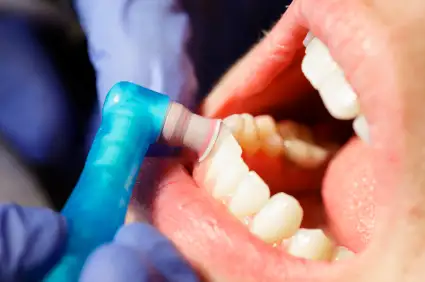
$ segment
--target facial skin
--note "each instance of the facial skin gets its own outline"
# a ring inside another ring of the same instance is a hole
[[[257,46],[230,70],[205,101],[201,110],[202,114],[212,117],[224,117],[234,113],[250,112],[254,114],[270,111],[277,106],[283,113],[304,104],[311,89],[299,70],[300,59],[304,52],[302,41],[309,30],[328,46],[332,56],[343,69],[347,79],[357,94],[370,129],[371,145],[366,144],[355,138],[343,147],[327,168],[321,190],[325,208],[329,218],[328,224],[338,242],[358,253],[354,259],[335,264],[326,264],[293,258],[255,238],[215,200],[203,189],[198,186],[179,160],[148,160],[141,172],[140,179],[144,188],[136,191],[127,220],[150,220],[171,239],[208,281],[422,281],[425,277],[425,199],[423,170],[425,131],[423,126],[425,95],[425,40],[422,35],[425,31],[425,1],[411,0],[408,5],[404,2],[389,0],[296,0],[273,29]],[[292,166],[278,164],[279,176],[264,178],[266,182],[281,179],[285,189],[291,189],[302,181],[300,186],[310,187],[320,185],[315,172],[299,170],[293,181],[288,181],[294,174]],[[265,167],[273,161],[262,159]]]

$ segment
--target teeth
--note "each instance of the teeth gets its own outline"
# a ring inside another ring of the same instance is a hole
[[[214,181],[221,173],[224,165],[240,158],[242,154],[242,149],[236,140],[230,132],[223,126],[220,133],[212,151],[208,157],[205,161],[207,169],[205,177],[205,181]]]
[[[356,94],[349,84],[346,81],[344,75],[341,70],[335,70],[322,84],[318,89],[319,93],[324,101],[325,105],[332,116],[339,119],[343,119],[347,120],[355,118],[360,112],[359,105]]]
[[[231,131],[233,135],[236,139],[239,139],[240,136],[243,131],[244,124],[244,120],[243,119],[240,115],[236,114],[229,116],[223,120],[223,122]]]
[[[239,218],[253,215],[260,211],[263,206],[265,206],[270,196],[269,188],[261,178],[256,173],[251,171],[242,180],[237,187],[235,194],[232,197],[229,203],[229,209],[232,214]]]
[[[311,83],[313,87],[318,88],[326,78],[336,70],[340,70],[338,66],[331,56],[327,47],[317,38],[313,38],[307,47],[306,52],[302,65],[302,69],[307,78]]]
[[[217,199],[221,199],[232,194],[236,191],[238,185],[244,177],[248,174],[249,170],[248,166],[244,162],[241,158],[229,158],[226,162],[222,164],[220,171],[212,185],[211,189],[212,191],[212,196]]]
[[[297,257],[314,260],[330,260],[333,254],[333,245],[332,243],[323,232],[322,230],[318,229],[300,229],[290,240],[287,247],[287,252],[292,255]]]
[[[363,115],[359,115],[354,121],[353,124],[353,128],[356,133],[359,137],[361,139],[366,143],[369,144],[370,142],[370,138],[368,125],[366,119]]]
[[[290,121],[283,121],[278,124],[277,127],[279,134],[283,139],[300,139],[306,141],[310,143],[313,143],[313,138],[311,130],[307,127],[303,125]]]
[[[255,118],[255,122],[257,127],[258,133],[258,137],[262,140],[266,139],[271,136],[276,134],[277,132],[276,128],[276,124],[274,120],[271,116],[265,115],[261,115],[263,116],[256,116]]]
[[[241,116],[244,122],[243,133],[239,136],[239,140],[240,144],[244,149],[245,152],[252,155],[252,154],[256,153],[261,146],[261,142],[259,138],[257,133],[257,129],[254,118],[252,115],[246,114],[242,114]]]
[[[313,38],[308,45],[306,49],[306,54],[302,63],[302,69],[306,77],[311,83],[313,87],[317,89],[325,106],[331,115],[336,118],[347,120],[355,118],[359,113],[359,104],[357,100],[357,96],[347,81],[342,70],[332,58],[327,47],[317,38]]]
[[[251,225],[251,232],[267,243],[275,243],[285,238],[288,238],[295,234],[299,228],[303,217],[303,211],[297,200],[293,197],[284,193],[279,193],[274,195],[263,208],[254,218]]]
[[[306,37],[303,42],[303,45],[306,47],[308,47],[310,42],[312,41],[313,38],[314,40],[314,35],[310,32],[309,31]]]
[[[298,139],[293,139],[291,140],[284,140],[285,153],[288,159],[303,167],[308,168],[315,168],[323,164],[326,159],[330,156],[328,151],[320,147],[313,144],[308,143]]]
[[[346,248],[344,247],[338,247],[335,252],[333,259],[334,261],[338,261],[348,259],[355,256],[355,254]]]
[[[284,141],[279,135],[275,134],[271,136],[262,141],[262,150],[269,156],[274,157],[282,154],[284,147]]]

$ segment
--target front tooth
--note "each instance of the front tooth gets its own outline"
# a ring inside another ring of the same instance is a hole
[[[222,163],[220,171],[216,177],[211,188],[212,192],[212,196],[217,199],[221,199],[232,194],[236,191],[238,185],[244,177],[248,174],[249,170],[248,166],[244,162],[241,158],[229,158],[226,162]]]
[[[313,87],[317,89],[326,78],[335,70],[340,69],[336,62],[332,58],[326,45],[322,43],[318,38],[313,38],[309,44],[306,50],[306,54],[303,59],[302,64],[302,70],[307,79],[309,80]]]
[[[370,139],[369,130],[366,118],[362,115],[360,115],[354,120],[353,124],[353,128],[355,132],[361,140],[362,139],[365,143],[369,144],[370,143]]]
[[[346,80],[343,73],[339,70],[335,70],[318,88],[318,92],[322,98],[323,102],[331,115],[337,119],[346,120],[353,119],[360,113],[359,104],[357,97],[354,91],[350,85]]]
[[[240,158],[242,154],[242,149],[236,140],[226,127],[222,127],[216,142],[211,153],[204,162],[206,163],[206,170],[205,181],[213,181],[220,174],[224,164],[228,163],[232,160]]]
[[[290,240],[287,247],[287,252],[292,255],[297,257],[314,260],[330,260],[333,254],[333,247],[334,247],[332,243],[323,232],[322,230],[318,229],[300,229]]]
[[[333,259],[334,261],[338,261],[348,259],[355,256],[355,254],[346,248],[344,247],[338,247],[335,252]]]
[[[229,203],[229,209],[232,214],[239,218],[242,218],[246,216],[250,216],[260,211],[262,207],[266,204],[270,196],[270,192],[269,188],[265,182],[260,178],[256,172],[250,171],[242,180],[237,187],[235,194],[232,197]]]
[[[333,59],[327,47],[318,38],[313,38],[306,49],[306,54],[302,63],[302,71],[313,87],[317,89],[325,106],[331,115],[338,119],[354,119],[359,113],[359,104],[357,100],[357,96],[345,78],[343,71]]]
[[[293,197],[284,193],[279,193],[274,195],[257,215],[255,215],[250,228],[251,232],[267,243],[274,243],[286,238],[288,238],[295,234],[299,228],[303,217],[303,211],[297,200]]]
[[[310,43],[314,38],[314,35],[310,32],[309,31],[303,42],[303,45],[306,47],[308,47]]]

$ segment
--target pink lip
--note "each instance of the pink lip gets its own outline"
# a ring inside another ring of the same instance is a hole
[[[383,115],[382,109],[374,110],[371,104],[376,103],[397,112],[397,97],[388,92],[388,99],[380,101],[372,95],[380,86],[382,91],[390,91],[387,85],[368,85],[359,74],[363,70],[363,77],[377,69],[368,64],[369,56],[376,62],[380,57],[371,51],[368,58],[359,58],[350,43],[360,39],[360,35],[338,41],[324,29],[332,23],[338,22],[338,17],[345,17],[346,8],[351,13],[362,8],[339,1],[319,1],[308,0],[294,2],[266,39],[253,49],[240,63],[239,71],[229,73],[203,104],[201,111],[205,116],[222,117],[232,113],[247,112],[255,113],[272,109],[272,105],[285,109],[296,103],[302,103],[306,93],[311,92],[310,86],[306,84],[298,64],[303,53],[302,42],[307,32],[307,23],[316,35],[331,44],[330,49],[340,63],[348,65],[350,82],[358,87],[361,103],[370,123],[374,147],[368,147],[356,138],[342,149],[330,164],[324,179],[322,192],[329,219],[329,224],[338,242],[356,251],[363,250],[370,239],[381,207],[387,205],[398,165],[399,146],[382,142],[384,137],[393,136],[401,128],[396,116]],[[223,205],[211,198],[207,191],[198,187],[193,179],[177,161],[151,159],[146,161],[140,177],[140,188],[133,200],[132,213],[142,217],[148,215],[154,224],[175,243],[182,252],[209,281],[330,281],[342,273],[346,267],[345,263],[332,265],[295,259],[285,254],[283,250],[269,246],[252,236],[240,222],[230,216]],[[279,166],[281,178],[305,179],[304,187],[316,181],[313,175],[295,177],[288,166]],[[344,27],[340,24],[332,33],[355,31],[360,34],[362,19],[356,19],[359,23]],[[338,51],[342,48],[346,54],[353,54],[348,60]],[[384,68],[381,63],[379,76],[385,77]],[[319,21],[324,22],[325,28],[314,25]]]

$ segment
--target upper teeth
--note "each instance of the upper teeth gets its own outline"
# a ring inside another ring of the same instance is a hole
[[[317,89],[325,106],[331,115],[335,118],[345,120],[353,119],[361,114],[358,100],[356,94],[350,85],[346,80],[343,70],[333,59],[326,45],[317,38],[315,38],[309,33],[304,42],[306,46],[306,54],[302,63],[302,71],[313,87]],[[362,119],[362,122],[358,122],[353,126],[356,132],[362,139],[368,136],[367,131],[367,125]],[[367,142],[368,140],[363,140]]]

